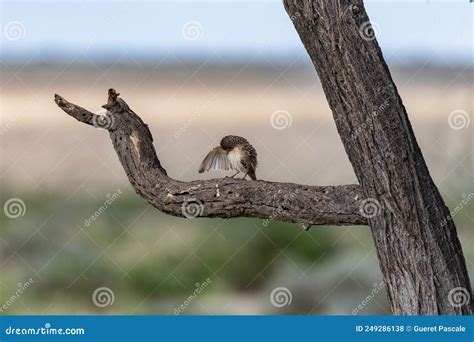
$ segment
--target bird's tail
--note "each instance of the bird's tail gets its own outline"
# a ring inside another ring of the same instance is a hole
[[[255,172],[255,170],[252,170],[248,172],[249,177],[253,180],[257,180]]]

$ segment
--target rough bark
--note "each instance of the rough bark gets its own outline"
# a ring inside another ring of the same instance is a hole
[[[285,0],[284,4],[316,68],[335,119],[338,130],[361,187],[354,185],[321,187],[224,178],[204,181],[180,182],[169,177],[156,156],[150,131],[142,121],[112,89],[109,93],[106,116],[99,116],[71,103],[56,94],[55,101],[65,112],[82,122],[109,130],[115,150],[136,192],[157,208],[172,215],[184,217],[218,217],[227,218],[244,216],[303,223],[305,227],[317,224],[370,224],[393,314],[473,314],[472,292],[464,258],[453,221],[430,175],[416,140],[406,112],[373,33],[362,0]]]
[[[373,205],[377,206],[378,213],[369,219],[390,303],[394,314],[473,314],[472,292],[463,254],[453,221],[431,177],[416,140],[406,112],[383,57],[361,0],[284,0],[285,7],[317,71],[336,123],[340,136],[366,198],[371,199]],[[459,294],[468,297],[461,306],[457,301]]]
[[[228,178],[183,182],[170,178],[162,167],[154,149],[152,136],[147,126],[118,95],[112,88],[109,92],[108,104],[102,106],[108,110],[105,116],[97,115],[67,101],[59,95],[55,95],[55,101],[60,108],[81,122],[108,130],[119,159],[135,191],[155,207],[164,212],[175,216],[191,218],[196,217],[218,217],[222,218],[245,217],[255,217],[267,220],[276,220],[300,223],[306,230],[312,225],[366,225],[368,220],[361,214],[361,193],[359,185],[327,186],[312,186],[262,181],[252,181]]]

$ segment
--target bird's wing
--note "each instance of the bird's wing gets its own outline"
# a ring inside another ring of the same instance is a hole
[[[220,147],[216,147],[208,153],[201,164],[199,168],[199,174],[205,171],[214,170],[228,170],[232,169],[231,165],[227,157],[227,152]]]

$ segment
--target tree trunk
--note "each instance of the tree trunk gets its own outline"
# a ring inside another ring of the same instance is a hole
[[[415,137],[405,109],[376,40],[362,1],[358,0],[285,0],[284,5],[318,73],[344,146],[366,199],[366,203],[376,210],[367,217],[372,231],[389,300],[394,314],[450,315],[455,314],[473,314],[472,292],[463,254],[453,221],[430,175]]]
[[[319,224],[349,225],[370,223],[390,303],[394,314],[473,314],[472,293],[463,255],[454,224],[440,195],[432,180],[417,143],[404,107],[383,58],[361,0],[335,0],[285,0],[285,6],[316,68],[335,119],[338,130],[360,185],[314,186],[235,179],[218,179],[183,182],[170,178],[157,157],[149,128],[111,88],[109,94],[106,116],[99,116],[56,95],[55,102],[65,112],[81,122],[108,130],[114,147],[129,179],[136,192],[159,210],[179,217],[218,217],[227,218],[244,216],[278,220],[301,223],[305,228]]]

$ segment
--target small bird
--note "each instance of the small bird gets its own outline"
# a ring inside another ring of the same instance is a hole
[[[252,180],[256,180],[257,153],[254,147],[243,137],[233,135],[229,135],[222,138],[219,146],[211,150],[204,159],[199,168],[199,173],[212,170],[231,170],[238,171],[232,177],[232,178],[241,173],[245,173],[243,180],[248,175]]]

